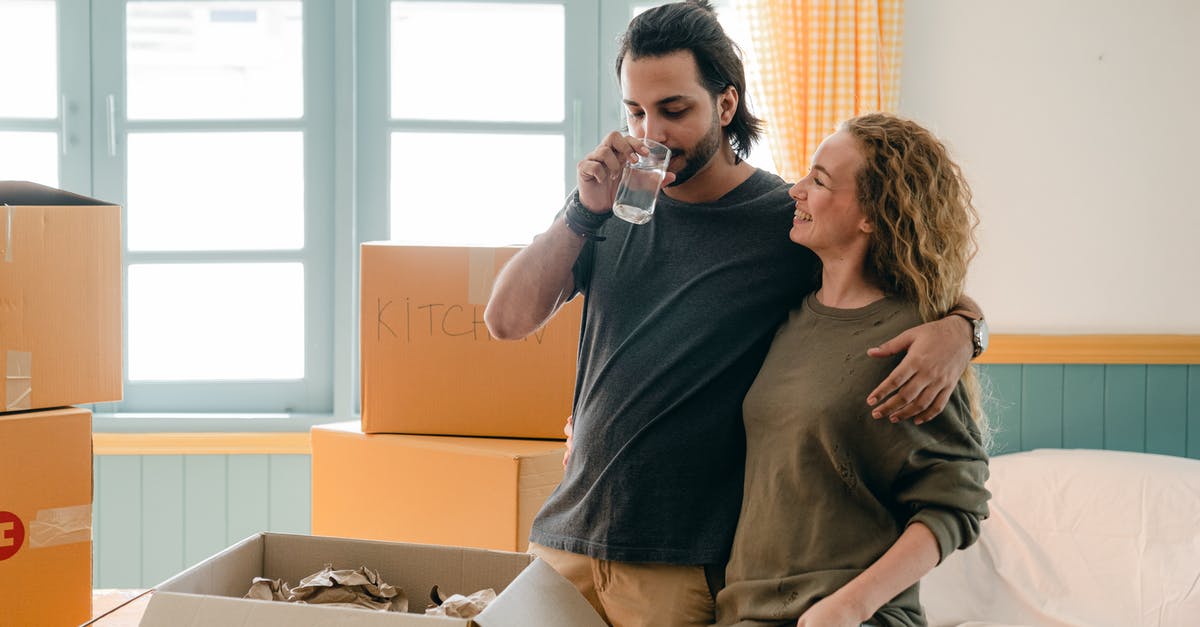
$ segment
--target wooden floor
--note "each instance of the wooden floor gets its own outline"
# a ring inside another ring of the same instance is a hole
[[[95,622],[91,623],[96,627],[137,627],[148,602],[149,594],[136,600],[129,602],[146,590],[130,590],[98,589],[93,591],[93,605],[92,615]],[[98,620],[94,619],[118,607],[116,611]],[[119,606],[128,602],[124,607]]]

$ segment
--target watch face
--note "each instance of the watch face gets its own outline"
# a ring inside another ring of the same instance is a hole
[[[989,333],[986,321],[981,319],[974,322],[974,327],[976,340],[981,352],[987,349],[989,341]]]

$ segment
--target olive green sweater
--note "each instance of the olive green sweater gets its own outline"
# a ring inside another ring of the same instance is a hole
[[[978,536],[980,519],[987,517],[987,460],[961,384],[940,416],[922,426],[871,419],[865,399],[900,360],[868,358],[865,351],[922,322],[914,305],[888,298],[854,310],[827,308],[810,295],[778,331],[765,362],[743,404],[748,449],[743,503],[727,573],[727,585],[717,597],[718,625],[791,625],[808,607],[839,589],[882,556],[910,523],[920,521],[934,533],[942,559],[954,549],[969,546]],[[925,625],[915,584],[880,609],[869,623],[881,625]]]

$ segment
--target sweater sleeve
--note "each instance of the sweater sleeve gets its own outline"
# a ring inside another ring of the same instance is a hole
[[[909,441],[910,448],[902,453],[892,492],[899,518],[907,518],[906,526],[919,521],[931,530],[937,541],[939,549],[939,563],[954,550],[965,548],[976,541],[980,532],[980,521],[988,516],[987,502],[990,495],[984,484],[988,477],[987,457],[968,411],[965,397],[961,384],[951,398],[945,411],[932,421],[919,426],[909,425],[905,427],[916,431],[915,441]]]

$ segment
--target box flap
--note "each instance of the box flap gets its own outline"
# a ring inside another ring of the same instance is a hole
[[[261,576],[263,571],[265,543],[264,534],[260,533],[247,538],[156,586],[156,591],[241,597],[247,592],[254,577]]]
[[[156,592],[152,596],[140,623],[140,627],[177,627],[181,625],[233,627],[397,627],[468,626],[470,622],[464,619],[435,618],[422,615],[374,611],[362,609],[330,607],[201,595]]]
[[[573,585],[542,560],[537,559],[524,570],[493,603],[474,619],[482,627],[519,627],[542,626],[578,627],[606,627],[605,623],[588,602]]]
[[[30,182],[18,181],[0,181],[0,204],[6,204],[14,206],[109,206],[116,203],[106,202],[50,187],[45,186]]]

